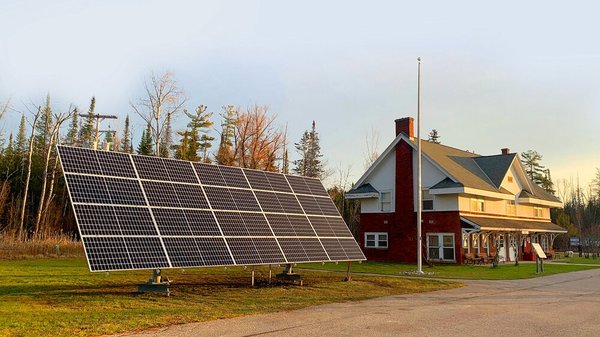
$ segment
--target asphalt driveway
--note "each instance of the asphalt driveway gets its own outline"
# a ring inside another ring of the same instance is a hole
[[[554,275],[535,279],[511,281],[465,281],[466,287],[449,290],[418,294],[386,297],[358,302],[324,305],[286,312],[250,316],[199,323],[184,324],[136,334],[127,334],[122,336],[134,337],[252,336],[470,336],[600,336],[600,269]]]

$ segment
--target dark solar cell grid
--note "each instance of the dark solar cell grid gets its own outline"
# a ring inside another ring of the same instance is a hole
[[[213,215],[211,211],[189,210],[184,210],[184,214],[189,225],[192,233],[192,235],[202,236],[203,235],[220,235],[219,229]]]
[[[315,232],[312,228],[310,224],[305,215],[299,216],[301,215],[287,215],[288,218],[293,229],[297,236],[316,236]]]
[[[221,188],[215,187],[205,186],[204,189],[211,206],[215,210],[237,210],[237,207],[230,193],[229,194],[229,189],[225,188]]]
[[[334,231],[329,223],[327,218],[325,217],[310,216],[309,219],[318,236],[323,237],[329,237],[334,236]]]
[[[365,257],[362,251],[354,239],[339,239],[339,242],[348,258],[348,259],[353,260],[363,260],[366,258]]]
[[[233,265],[233,261],[223,238],[196,238],[195,240],[198,247],[203,258],[205,265],[210,266],[220,266]]]
[[[124,237],[126,247],[131,259],[132,265],[134,269],[153,269],[169,267],[168,261],[159,238],[155,237]]]
[[[251,236],[272,236],[273,234],[267,223],[263,214],[241,213],[242,219],[248,231]]]
[[[233,257],[237,264],[257,264],[262,263],[259,253],[251,238],[226,238],[227,243],[232,253]]]
[[[194,168],[200,180],[201,184],[205,185],[222,186],[226,186],[223,178],[218,167],[219,166],[214,165],[197,163],[193,163]]]
[[[277,198],[283,209],[285,213],[298,214],[304,214],[304,213],[302,209],[295,196],[290,194],[285,194],[280,193],[276,194]]]
[[[187,238],[163,238],[163,241],[173,267],[185,267],[204,266],[205,264],[199,249],[194,238],[189,237]]]
[[[329,256],[330,259],[335,261],[336,260],[347,260],[348,258],[344,249],[340,243],[338,239],[321,239],[321,243],[322,243]]]
[[[251,190],[242,190],[230,189],[229,191],[236,205],[238,210],[243,211],[249,211],[260,212],[260,208]]]
[[[108,192],[113,204],[120,205],[147,205],[145,200],[138,180],[121,179],[117,178],[105,177],[104,179],[107,186]]]
[[[278,241],[283,251],[285,256],[289,262],[300,262],[307,261],[308,257],[299,238],[278,238]]]
[[[82,235],[122,235],[122,233],[114,213],[113,206],[82,205],[76,204],[78,205],[74,205],[76,215],[77,215],[80,228]]]
[[[249,233],[241,217],[239,212],[217,212],[216,210],[215,215],[223,233],[226,236],[249,236]]]
[[[111,204],[111,200],[104,179],[105,178],[93,176],[85,176],[65,174],[65,178],[67,181],[73,202],[78,203],[88,203]]]
[[[255,194],[264,212],[284,213],[284,210],[278,199],[276,194],[272,192],[254,191]]]
[[[222,166],[218,166],[227,186],[230,187],[236,187],[249,189],[250,188],[242,170],[242,169],[236,167]]]
[[[138,155],[133,155],[132,157],[138,174],[141,179],[145,179],[163,181],[168,181],[168,177],[167,172],[164,165],[164,159],[158,157]]]
[[[293,228],[287,216],[286,215],[272,214],[266,214],[268,221],[276,236],[296,236],[296,233]]]
[[[284,176],[286,177],[288,181],[294,192],[294,193],[299,194],[306,194],[310,195],[312,193],[311,192],[308,186],[306,185],[304,177],[288,175]]]
[[[152,211],[158,227],[160,234],[164,235],[191,236],[192,234],[189,224],[188,224],[185,216],[183,210],[177,209],[173,209],[153,208]]]
[[[91,271],[104,271],[115,270],[132,269],[131,261],[126,248],[124,239],[121,237],[84,237],[83,240]]]
[[[321,181],[315,178],[307,178],[309,177],[305,178],[305,182],[309,189],[311,193],[309,194],[320,196],[329,197],[329,195],[325,189]]]
[[[334,218],[326,218],[329,223],[329,224],[332,229],[333,233],[334,234],[330,236],[343,237],[353,237],[348,227],[344,221],[341,217],[338,217]]]
[[[300,241],[304,250],[307,255],[308,259],[305,261],[327,261],[329,260],[328,256],[322,246],[318,239],[313,239],[301,238]]]
[[[134,235],[155,236],[159,235],[157,231],[148,209],[139,207],[132,207],[114,206],[114,210],[123,235]]]
[[[322,211],[314,197],[310,196],[297,195],[297,197],[305,213],[309,215],[323,215]]]
[[[163,163],[166,169],[168,176],[163,177],[162,180],[169,180],[173,182],[180,182],[185,183],[198,184],[198,180],[190,162],[186,161],[167,159],[163,159]]]
[[[201,187],[200,185],[177,184],[173,184],[173,186],[181,207],[187,208],[208,209],[209,207]]]
[[[137,178],[132,164],[130,155],[128,154],[115,152],[103,151],[97,151],[96,154],[100,167],[102,174],[108,176],[120,177],[133,178]]]
[[[268,180],[267,179],[265,172],[253,170],[249,170],[245,169],[244,172],[252,188],[252,189],[267,190],[269,191],[273,189]]]
[[[257,250],[262,263],[280,263],[286,260],[285,259],[275,239],[273,238],[253,238],[253,243]]]
[[[265,172],[265,175],[269,183],[274,191],[292,193],[292,191],[284,175],[277,173]]]
[[[67,147],[59,146],[58,150],[63,168],[64,172],[81,173],[99,175],[101,174],[100,167],[96,155],[96,151],[80,148]]]
[[[143,187],[150,206],[165,207],[175,207],[180,208],[181,206],[176,196],[174,188],[172,183],[164,182],[142,181],[142,185]]]
[[[330,198],[328,198],[314,197],[315,201],[318,205],[324,215],[329,215],[338,216],[340,215],[337,209]]]

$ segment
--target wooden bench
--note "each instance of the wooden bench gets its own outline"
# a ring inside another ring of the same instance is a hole
[[[463,260],[464,264],[481,264],[483,260],[479,257],[474,256],[474,254],[472,253],[467,253],[469,254],[465,254]]]
[[[489,255],[486,253],[479,253],[478,256],[481,260],[482,258],[483,263],[487,264],[488,263],[492,263],[494,259],[495,256]]]

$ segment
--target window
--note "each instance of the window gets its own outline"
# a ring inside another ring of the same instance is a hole
[[[482,247],[486,255],[489,255],[489,242],[488,237],[489,236],[486,235],[482,236]]]
[[[454,234],[450,233],[434,233],[427,235],[427,244],[428,258],[432,260],[441,260],[454,261],[455,259]]]
[[[474,234],[472,240],[472,245],[474,249],[474,254],[478,254],[480,253],[479,238],[479,234]]]
[[[470,252],[469,235],[468,233],[463,233],[462,236],[462,240],[463,250],[464,254],[469,254]]]
[[[382,212],[388,212],[392,210],[392,200],[391,191],[387,191],[385,192],[381,192],[380,195],[380,208]]]
[[[378,233],[372,232],[366,232],[365,235],[365,247],[368,248],[388,248],[388,236],[387,232],[382,232]]]
[[[543,208],[539,207],[534,207],[534,217],[543,217]]]
[[[423,190],[422,193],[422,209],[425,210],[433,210],[433,197],[429,192],[429,190]]]
[[[549,238],[545,235],[542,235],[540,242],[542,248],[546,253],[548,250],[549,244],[548,239]]]
[[[472,198],[471,201],[471,211],[481,212],[485,212],[484,201],[483,199],[476,199]]]
[[[512,183],[513,181],[513,177],[512,176],[508,176],[507,179],[509,183]]]
[[[507,200],[506,203],[506,214],[509,215],[516,215],[516,210],[515,201],[513,200]]]

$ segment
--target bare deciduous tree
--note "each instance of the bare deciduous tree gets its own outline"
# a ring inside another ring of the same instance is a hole
[[[366,147],[365,151],[364,168],[366,170],[376,161],[379,156],[378,150],[379,146],[380,138],[380,134],[372,127],[369,134],[365,135],[365,143]]]
[[[158,76],[153,73],[148,81],[145,82],[145,97],[141,98],[135,103],[131,103],[133,110],[150,125],[155,146],[155,152],[157,156],[161,153],[160,146],[165,134],[168,120],[173,118],[176,114],[182,111],[183,107],[187,100],[182,90],[178,88],[177,84],[173,78],[173,76],[170,72],[166,72]]]
[[[28,193],[31,175],[32,157],[33,156],[34,140],[35,131],[37,122],[42,112],[41,106],[39,106],[34,116],[34,119],[31,125],[32,125],[31,138],[30,136],[28,151],[28,159],[27,176],[25,182],[25,186],[23,194],[23,198],[19,226],[19,235],[21,239],[25,239],[26,236],[24,232],[25,214],[26,206],[28,197]]]

